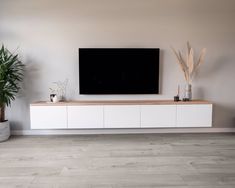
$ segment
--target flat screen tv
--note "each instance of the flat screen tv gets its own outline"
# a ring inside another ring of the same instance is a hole
[[[79,82],[80,94],[159,94],[159,48],[79,48]]]

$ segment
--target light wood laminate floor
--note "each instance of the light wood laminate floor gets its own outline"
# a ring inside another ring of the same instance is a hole
[[[94,135],[72,136],[17,136],[13,137],[7,142],[0,143],[0,188],[18,187],[41,188],[68,188],[72,187],[77,188],[235,188],[235,134],[146,134],[140,135]]]

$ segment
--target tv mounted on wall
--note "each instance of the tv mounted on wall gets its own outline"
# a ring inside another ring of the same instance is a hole
[[[159,48],[79,48],[79,82],[80,94],[159,94]]]

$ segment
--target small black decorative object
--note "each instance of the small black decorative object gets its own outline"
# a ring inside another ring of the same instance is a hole
[[[178,94],[177,96],[174,96],[174,101],[178,102],[179,101],[180,101]]]
[[[188,98],[183,98],[183,100],[184,102],[189,101],[191,100]]]
[[[174,101],[178,102],[179,100],[180,102],[179,94],[180,90],[180,86],[178,84],[177,94],[178,95],[174,96]]]

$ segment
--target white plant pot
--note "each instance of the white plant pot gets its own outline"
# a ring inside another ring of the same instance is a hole
[[[8,140],[8,139],[10,136],[10,128],[9,121],[4,121],[6,122],[0,122],[0,142],[2,142]]]

